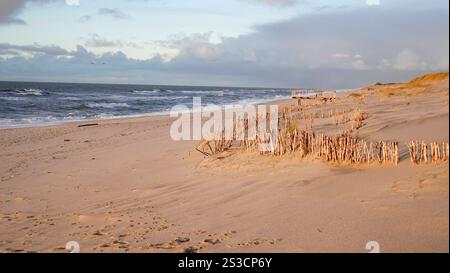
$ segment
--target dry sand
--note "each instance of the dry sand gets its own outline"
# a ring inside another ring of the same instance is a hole
[[[414,139],[430,141],[449,141],[448,73],[444,79],[432,79],[409,86],[375,85],[352,94],[340,95],[348,106],[360,108],[370,114],[358,136],[368,140],[398,140],[401,145],[402,160],[399,166],[346,166],[330,165],[314,159],[300,159],[294,156],[279,158],[243,153],[229,152],[217,157],[207,158],[194,150],[196,142],[173,142],[168,134],[172,119],[165,116],[99,121],[99,126],[79,128],[74,124],[47,127],[0,130],[0,252],[67,252],[64,248],[68,241],[79,241],[82,252],[181,252],[192,245],[202,252],[366,252],[367,241],[378,241],[382,252],[449,252],[449,173],[448,162],[423,166],[412,166],[407,158],[406,142]],[[331,132],[333,127],[325,122],[315,125],[317,130]]]

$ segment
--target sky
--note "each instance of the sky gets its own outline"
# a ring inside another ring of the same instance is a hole
[[[0,81],[32,81],[185,85],[332,88],[353,88],[376,82],[396,82],[434,71],[447,71],[449,66],[449,4],[447,0],[419,1],[415,0],[177,0],[0,0]]]

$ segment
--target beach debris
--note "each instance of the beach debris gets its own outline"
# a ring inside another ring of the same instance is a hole
[[[96,123],[87,123],[89,124],[84,124],[78,125],[79,128],[86,127],[98,126],[100,124]]]
[[[183,252],[186,253],[197,253],[199,250],[199,248],[195,246],[192,246],[185,248]]]
[[[203,151],[198,148],[194,148],[197,149],[195,150],[201,153],[206,156],[210,156],[211,154],[208,153]]]
[[[101,236],[106,235],[99,230],[97,230],[97,231],[92,234],[96,236]]]
[[[185,243],[190,241],[190,238],[184,237],[178,237],[178,238],[174,240],[178,243]]]
[[[218,239],[214,239],[208,238],[210,239],[205,239],[204,242],[207,243],[214,245],[215,245],[221,242],[222,241]]]
[[[125,245],[129,243],[128,242],[119,240],[115,240],[114,239],[113,244]]]
[[[227,231],[222,235],[227,236],[231,236],[237,233],[237,231],[233,230],[231,231]]]
[[[175,241],[169,241],[171,242],[163,243],[150,244],[150,247],[158,249],[163,249],[167,250],[176,248],[175,243]]]
[[[259,238],[255,238],[257,239],[249,240],[245,240],[237,243],[237,246],[256,246],[264,244],[270,244],[272,245],[277,244],[277,243],[282,241],[282,239],[273,239]]]

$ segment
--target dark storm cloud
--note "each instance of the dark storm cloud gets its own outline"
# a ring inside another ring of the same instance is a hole
[[[0,3],[0,25],[3,24],[27,24],[21,19],[16,17],[17,14],[25,7],[27,3],[42,4],[49,3],[47,2],[57,1],[55,0],[1,0]]]

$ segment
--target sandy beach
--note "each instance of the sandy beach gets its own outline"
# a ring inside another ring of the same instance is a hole
[[[339,94],[341,106],[362,109],[368,116],[357,133],[359,138],[369,141],[398,141],[400,146],[400,165],[342,165],[327,163],[315,158],[302,159],[294,155],[280,157],[233,151],[208,157],[196,151],[196,141],[173,141],[170,137],[170,127],[174,119],[168,116],[159,116],[98,121],[98,126],[78,127],[79,123],[71,123],[55,126],[0,130],[0,252],[67,252],[64,247],[68,241],[78,241],[82,252],[183,252],[192,249],[199,252],[366,252],[366,242],[378,241],[382,252],[449,252],[449,161],[415,166],[409,161],[407,144],[411,140],[449,142],[448,72],[444,77],[428,78],[402,85],[376,85],[352,92]],[[333,134],[337,129],[325,119],[316,121],[312,129]],[[321,106],[324,111],[336,106],[332,103]],[[290,100],[277,102],[281,105],[295,104]]]

